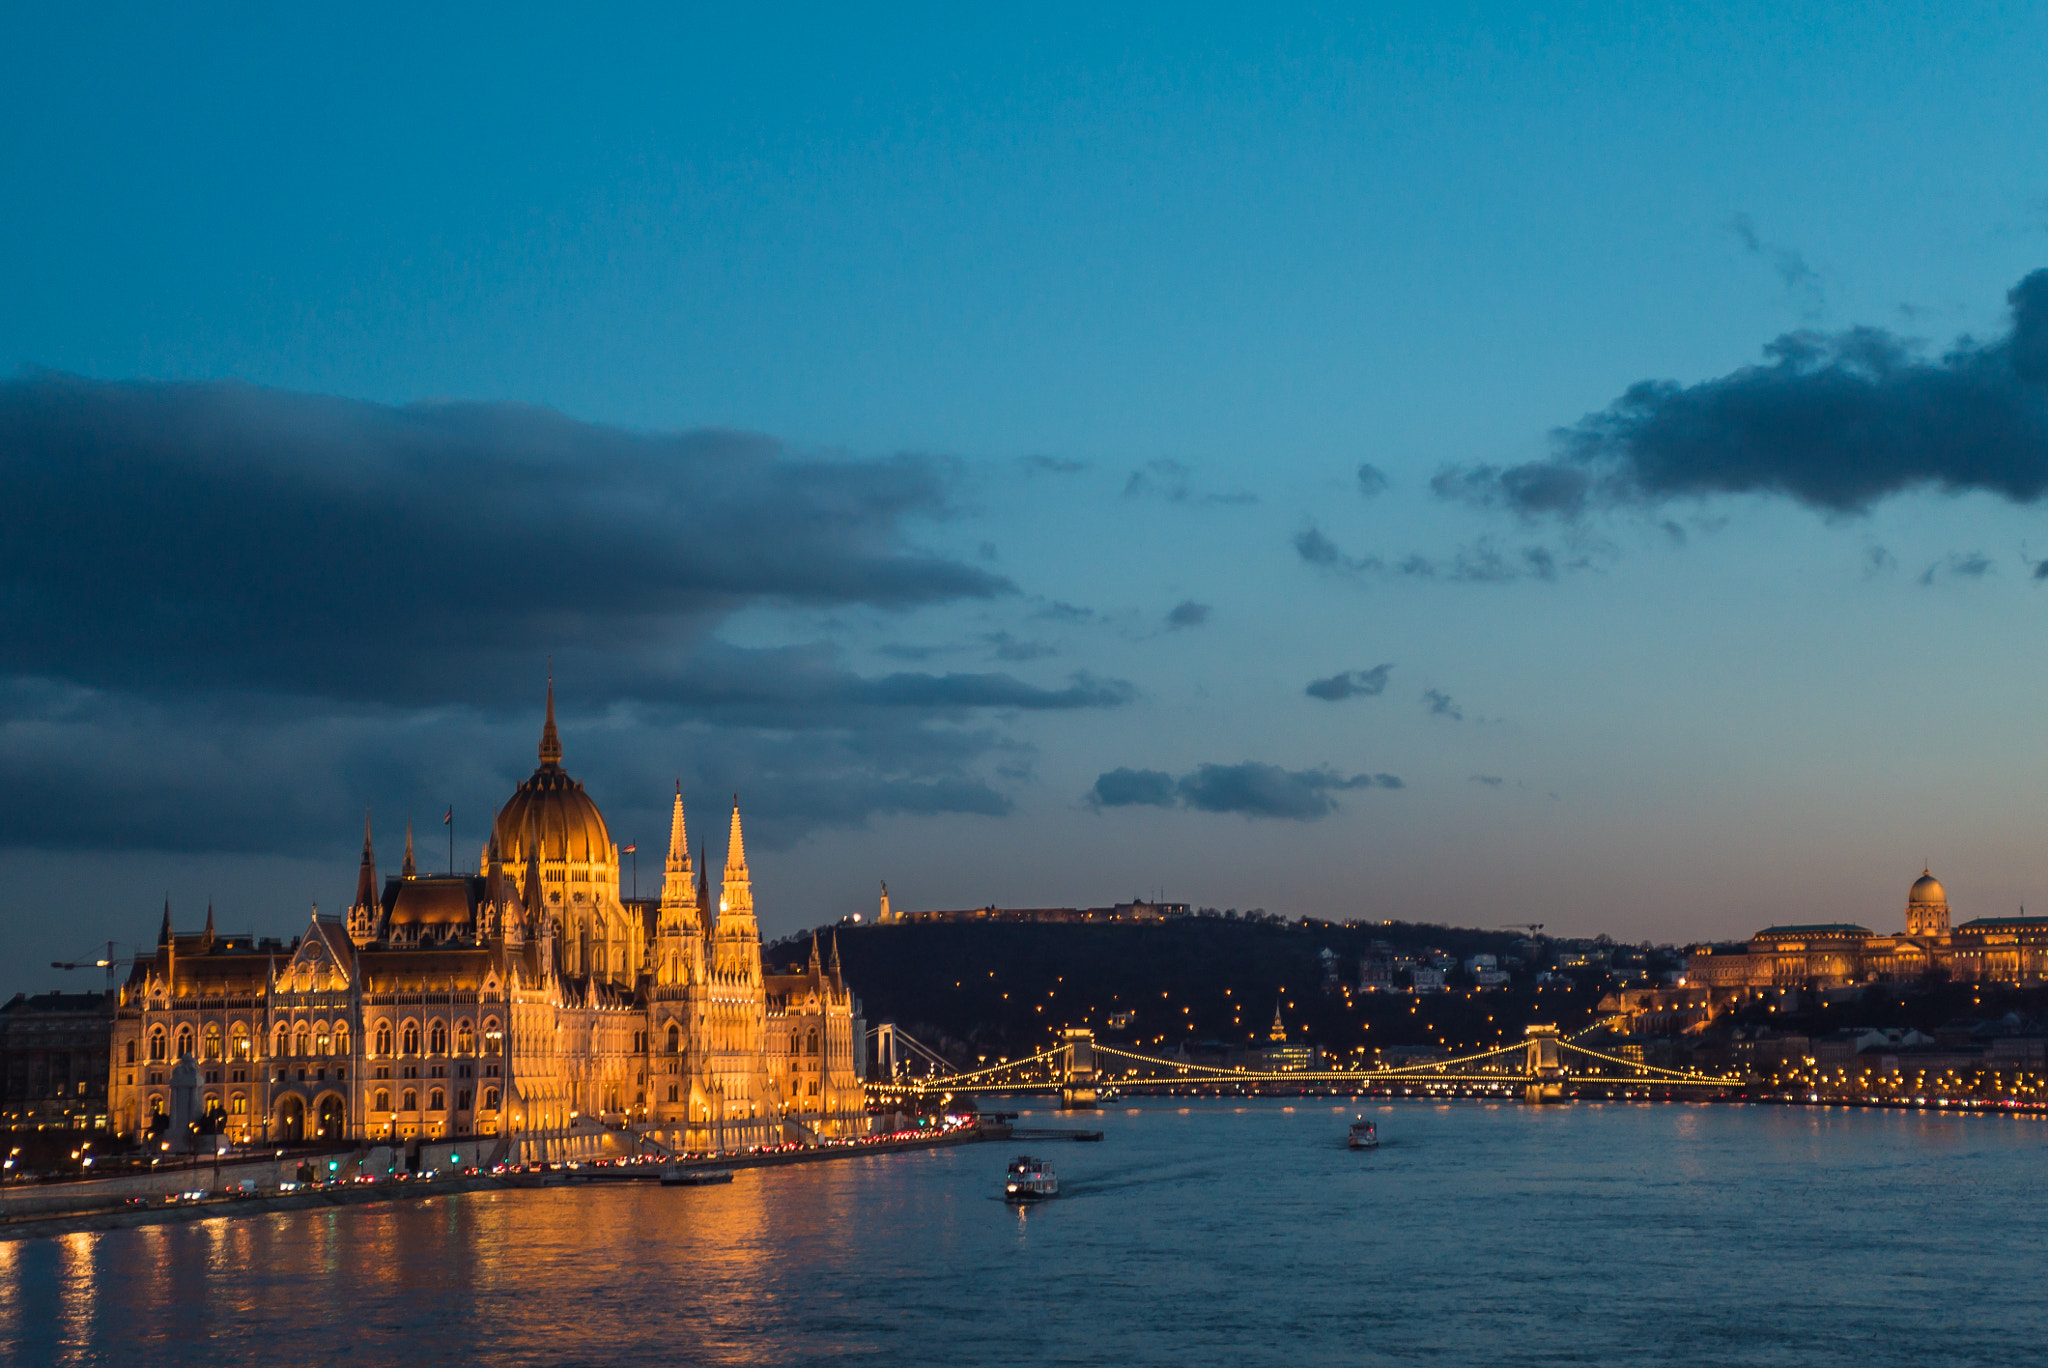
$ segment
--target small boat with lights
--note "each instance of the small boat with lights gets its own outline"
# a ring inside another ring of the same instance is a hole
[[[660,1176],[661,1186],[703,1186],[728,1183],[733,1181],[733,1171],[729,1169],[710,1169],[684,1168],[673,1164],[663,1167]]]
[[[1020,1156],[1009,1165],[1005,1183],[1004,1201],[1014,1204],[1032,1203],[1058,1196],[1058,1179],[1049,1165],[1028,1156]]]
[[[1380,1144],[1375,1122],[1369,1120],[1359,1119],[1352,1122],[1349,1128],[1347,1139],[1348,1147],[1353,1150],[1376,1149]]]

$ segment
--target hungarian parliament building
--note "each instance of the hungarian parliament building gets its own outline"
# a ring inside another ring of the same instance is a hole
[[[216,933],[210,908],[202,932],[175,932],[167,904],[154,956],[138,959],[116,1002],[108,1108],[113,1126],[130,1136],[156,1133],[177,1110],[197,1109],[235,1144],[499,1138],[485,1154],[547,1153],[550,1141],[629,1127],[684,1151],[723,1149],[866,1133],[862,1022],[833,945],[810,944],[808,964],[765,972],[738,806],[734,803],[715,914],[706,860],[692,857],[680,789],[675,798],[664,879],[658,899],[621,898],[619,852],[596,804],[563,768],[550,686],[537,768],[498,812],[475,874],[429,875],[415,870],[409,829],[401,872],[379,884],[367,823],[355,898],[343,918],[319,915],[291,943]]]

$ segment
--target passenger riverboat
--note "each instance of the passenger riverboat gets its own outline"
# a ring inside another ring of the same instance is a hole
[[[1010,1163],[1006,1177],[1004,1200],[1010,1203],[1030,1203],[1058,1196],[1058,1181],[1051,1167],[1042,1161],[1021,1155]]]
[[[1378,1148],[1379,1144],[1376,1125],[1373,1121],[1360,1119],[1350,1124],[1347,1140],[1348,1147],[1354,1150]]]
[[[733,1172],[729,1169],[686,1169],[670,1163],[661,1170],[660,1180],[661,1186],[702,1186],[729,1183],[733,1181]]]

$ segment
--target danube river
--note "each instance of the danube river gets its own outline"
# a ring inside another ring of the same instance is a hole
[[[1348,1110],[1305,1100],[1246,1104],[1146,1102],[1101,1113],[1105,1143],[1032,1145],[1058,1167],[1065,1195],[1037,1210],[1009,1210],[995,1196],[1012,1143],[740,1173],[731,1187],[690,1190],[645,1185],[499,1192],[0,1244],[0,1355],[21,1364],[803,1364],[1537,1364],[2008,1365],[2038,1360],[2048,1339],[2048,1125],[2033,1119],[1814,1108],[1657,1105],[1372,1104],[1384,1147],[1356,1154],[1342,1147]],[[1041,1108],[1019,1125],[1074,1124]]]

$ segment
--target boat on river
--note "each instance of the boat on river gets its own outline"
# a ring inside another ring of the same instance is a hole
[[[1058,1179],[1049,1165],[1028,1156],[1020,1156],[1008,1166],[1005,1184],[1004,1201],[1015,1204],[1030,1203],[1058,1196]]]
[[[1359,1119],[1352,1122],[1348,1130],[1347,1143],[1349,1148],[1355,1150],[1377,1148],[1380,1144],[1375,1122],[1369,1120]]]
[[[662,1186],[700,1186],[733,1182],[733,1171],[729,1169],[687,1169],[674,1165],[667,1165],[661,1172],[660,1181]]]

